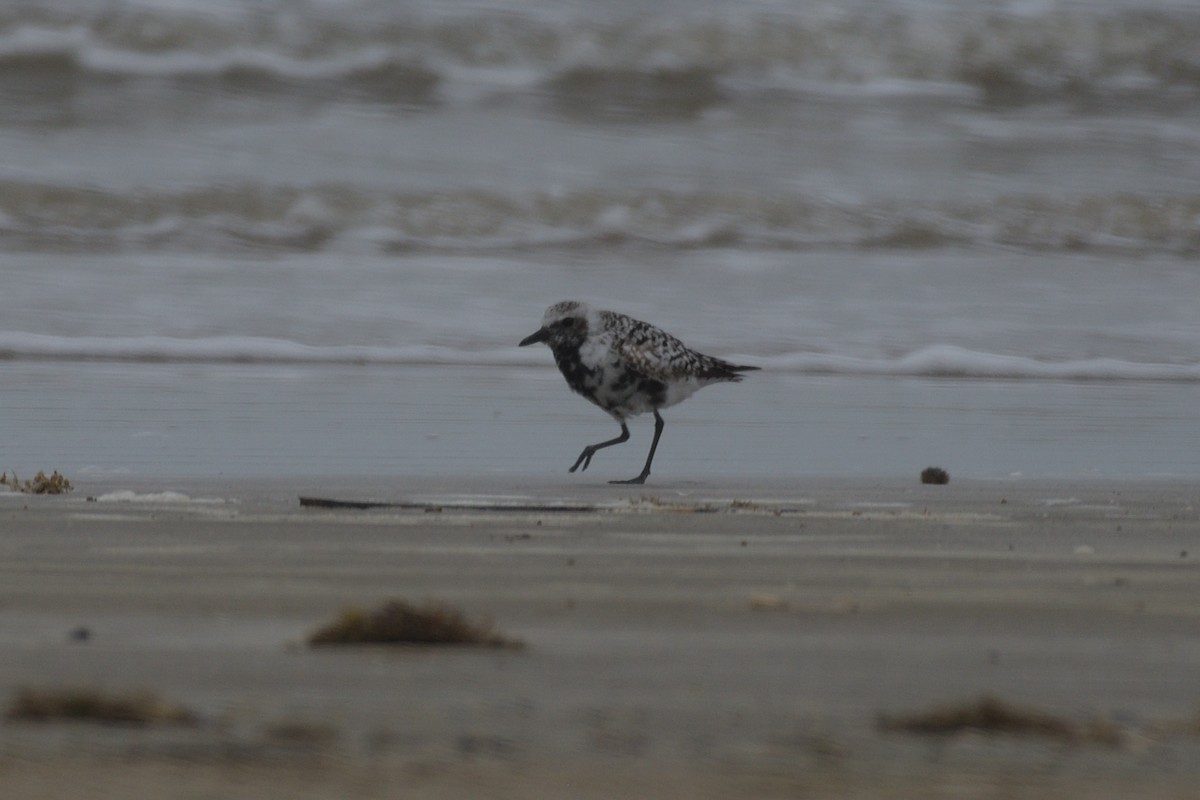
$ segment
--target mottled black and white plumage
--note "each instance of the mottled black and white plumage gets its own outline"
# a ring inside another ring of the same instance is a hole
[[[580,301],[562,301],[547,308],[540,329],[520,342],[520,347],[545,341],[570,388],[609,413],[621,425],[621,434],[616,438],[586,447],[569,471],[586,470],[596,451],[628,440],[627,418],[650,410],[655,416],[655,433],[642,473],[633,479],[613,483],[643,484],[648,474],[664,424],[658,410],[681,402],[703,386],[718,382],[737,382],[743,378],[739,373],[759,367],[738,365],[691,350],[678,339],[652,325],[612,311],[594,310]]]

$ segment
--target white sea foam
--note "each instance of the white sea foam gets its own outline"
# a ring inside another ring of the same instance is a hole
[[[594,186],[562,191],[509,188],[490,190],[385,191],[369,185],[306,186],[220,183],[173,192],[101,191],[89,182],[76,186],[8,180],[0,172],[0,243],[47,248],[194,247],[227,251],[336,252],[359,248],[399,252],[493,253],[628,244],[687,250],[711,246],[806,251],[834,246],[876,249],[883,247],[935,250],[967,245],[1075,253],[1082,251],[1192,254],[1196,246],[1199,193],[1132,193],[1127,186],[1081,198],[1041,193],[947,200],[861,198],[836,202],[818,193],[710,188],[699,190],[613,189]],[[1086,125],[1069,136],[1087,136]]]
[[[183,363],[238,363],[408,365],[549,366],[544,353],[509,347],[473,350],[426,344],[402,346],[313,346],[280,339],[229,336],[200,339],[183,339],[159,336],[116,338],[81,337],[75,338],[0,331],[0,358],[15,360],[58,360]],[[733,360],[757,365],[770,372],[806,374],[1026,380],[1200,382],[1200,363],[1146,363],[1107,358],[1052,360],[975,351],[949,344],[930,345],[894,358],[872,358],[824,353],[798,352],[759,357],[749,353],[726,353]]]
[[[186,494],[174,491],[139,493],[132,490],[117,490],[95,496],[95,502],[106,503],[126,503],[179,506],[186,505],[199,505],[208,506],[228,504],[233,501],[219,498],[194,498]]]
[[[1108,358],[1076,359],[1057,361],[974,351],[952,345],[932,345],[896,358],[882,359],[807,353],[785,354],[758,360],[764,367],[786,371],[821,374],[919,376],[924,377],[1002,379],[1180,381],[1200,381],[1200,362],[1187,364],[1141,363]]]
[[[223,336],[200,339],[186,339],[161,336],[129,337],[80,337],[76,338],[24,333],[0,333],[0,358],[30,360],[96,360],[140,362],[281,363],[349,363],[404,364],[505,363],[484,354],[465,352],[438,345],[417,345],[397,347],[354,346],[313,346],[285,340],[261,337]]]

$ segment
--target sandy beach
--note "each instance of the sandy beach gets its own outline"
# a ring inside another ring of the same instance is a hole
[[[193,713],[191,723],[136,725],[6,719],[0,726],[0,796],[16,798],[64,797],[87,785],[89,798],[656,797],[922,797],[1191,798],[1200,782],[1200,490],[1185,482],[998,480],[923,486],[913,481],[854,479],[746,484],[665,480],[635,490],[560,478],[535,491],[522,479],[283,481],[194,480],[168,486],[145,480],[79,486],[70,496],[0,496],[0,686],[7,709],[19,690],[87,687],[106,692],[150,692]],[[522,649],[380,647],[310,648],[305,637],[349,605],[371,607],[393,598],[443,601],[525,643]],[[973,707],[983,696],[1056,721],[1072,734],[974,729],[934,734],[879,723],[949,707]],[[300,508],[300,495],[407,504],[366,510]]]

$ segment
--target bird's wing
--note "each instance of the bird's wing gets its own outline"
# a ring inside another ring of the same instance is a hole
[[[614,313],[615,318],[610,323],[613,338],[612,345],[619,358],[631,368],[645,377],[662,382],[674,380],[694,367],[694,362],[703,356],[689,349],[678,339],[654,326]]]
[[[606,312],[612,316],[608,321],[612,348],[618,358],[630,368],[648,378],[666,383],[683,379],[694,379],[702,381],[741,381],[740,372],[758,367],[740,366],[690,349],[677,338],[654,326],[613,312]]]

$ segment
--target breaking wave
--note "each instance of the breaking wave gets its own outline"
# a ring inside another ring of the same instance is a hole
[[[775,356],[765,360],[765,365],[778,370],[814,374],[987,379],[1097,381],[1200,381],[1200,362],[1187,364],[1144,363],[1108,358],[1098,358],[1052,361],[1020,356],[979,352],[951,345],[932,345],[895,358],[878,359],[822,354],[797,353]]]
[[[865,3],[807,4],[802,11],[782,11],[775,5],[737,4],[682,13],[677,5],[658,13],[572,13],[549,4],[471,9],[454,13],[365,0],[345,3],[295,3],[283,11],[215,4],[204,12],[170,5],[84,4],[70,10],[19,2],[0,12],[0,84],[9,89],[20,84],[71,86],[147,80],[207,85],[217,91],[305,92],[399,103],[442,101],[460,94],[446,87],[471,85],[495,92],[537,88],[565,109],[644,110],[690,115],[748,89],[811,89],[814,85],[964,87],[989,104],[1007,105],[1116,92],[1136,96],[1149,87],[1200,90],[1200,12],[1184,4],[1085,3],[1003,4]]]
[[[109,361],[139,363],[321,364],[372,365],[457,365],[547,368],[545,354],[511,347],[474,350],[424,344],[400,346],[314,346],[281,339],[233,336],[187,339],[159,336],[135,337],[64,337],[0,331],[0,359],[35,361]],[[730,354],[732,359],[752,363],[770,371],[793,374],[1027,380],[1200,382],[1200,363],[1148,363],[1109,358],[1072,359],[1055,361],[1015,355],[980,352],[945,344],[924,347],[896,357],[876,358],[809,352],[783,353],[764,357]]]
[[[344,185],[309,188],[246,186],[131,193],[0,180],[0,242],[7,250],[98,251],[132,248],[208,251],[268,250],[307,252],[365,245],[385,252],[517,250],[550,247],[635,244],[673,248],[730,247],[801,249],[830,247],[924,249],[960,246],[993,246],[1057,251],[1127,251],[1191,254],[1200,251],[1200,194],[1013,195],[977,200],[918,202],[876,201],[855,206],[807,196],[653,190],[504,193],[479,190],[412,192],[373,191]]]

